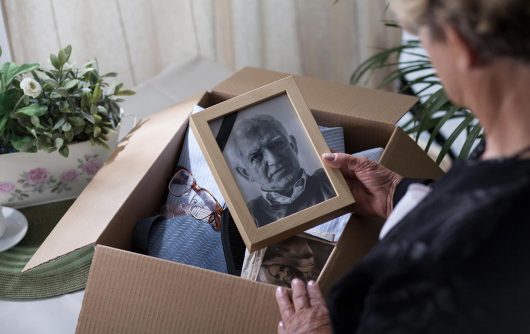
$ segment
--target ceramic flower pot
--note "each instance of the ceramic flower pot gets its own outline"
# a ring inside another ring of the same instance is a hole
[[[65,158],[57,152],[49,153],[45,152],[29,153],[18,152],[0,155],[0,204],[10,207],[17,208],[76,198],[84,188],[102,166],[116,145],[118,136],[116,132],[109,139],[108,144],[111,149],[107,150],[99,146],[93,146],[89,141],[69,145],[69,158]]]

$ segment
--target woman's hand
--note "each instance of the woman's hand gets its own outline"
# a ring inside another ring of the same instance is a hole
[[[396,185],[404,178],[385,167],[364,157],[355,157],[348,154],[340,153],[325,153],[322,156],[324,162],[331,167],[340,169],[347,182],[350,189],[356,201],[355,208],[355,212],[362,215],[373,216],[378,216],[383,218],[387,218],[393,208],[393,197]]]
[[[328,311],[323,297],[318,286],[314,281],[310,281],[307,286],[299,279],[293,279],[291,284],[292,286],[292,301],[286,289],[279,287],[276,291],[276,298],[280,311],[282,320],[278,325],[278,334],[311,333],[317,334],[324,333],[331,333],[331,326]]]

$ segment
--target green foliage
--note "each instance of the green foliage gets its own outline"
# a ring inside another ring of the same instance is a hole
[[[418,142],[421,133],[427,132],[429,137],[425,150],[427,151],[440,133],[440,129],[450,120],[459,120],[458,125],[442,144],[441,151],[435,162],[440,163],[450,150],[459,135],[465,133],[466,137],[463,147],[458,155],[458,159],[465,159],[469,156],[472,145],[476,139],[482,137],[482,129],[476,118],[466,108],[453,104],[448,98],[435,72],[429,57],[416,51],[420,46],[419,40],[411,40],[397,47],[385,49],[366,60],[355,70],[351,77],[351,84],[361,84],[375,70],[386,68],[395,68],[383,78],[380,84],[380,88],[397,81],[406,82],[399,90],[403,93],[410,91],[412,86],[421,87],[418,91],[413,92],[421,98],[416,106],[416,111],[412,119],[403,125],[404,130],[415,137]],[[404,61],[396,61],[403,54],[414,56],[414,60]],[[411,80],[406,80],[405,76],[415,77]]]
[[[123,101],[120,97],[134,94],[132,90],[124,89],[121,83],[107,83],[106,78],[115,77],[116,73],[100,74],[96,62],[92,60],[79,69],[69,63],[72,47],[68,46],[49,56],[53,67],[49,69],[40,67],[36,64],[24,64],[20,66],[7,61],[0,69],[0,147],[5,151],[35,152],[40,149],[51,153],[56,150],[64,156],[68,156],[68,144],[86,141],[108,148],[106,142],[121,120],[119,103]],[[30,74],[41,88],[41,92],[34,97],[24,91],[20,86],[24,74]]]

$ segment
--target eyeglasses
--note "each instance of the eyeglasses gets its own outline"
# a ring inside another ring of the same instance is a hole
[[[221,226],[221,215],[223,211],[222,207],[215,197],[206,189],[199,186],[196,181],[191,172],[184,167],[178,166],[173,176],[168,185],[168,189],[170,194],[178,198],[179,202],[175,204],[167,204],[163,209],[163,215],[169,218],[182,215],[190,215],[199,220],[205,221],[215,230],[220,230]]]

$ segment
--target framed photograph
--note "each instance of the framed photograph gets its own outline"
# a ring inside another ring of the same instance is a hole
[[[191,116],[190,125],[234,219],[247,248],[251,251],[273,244],[349,211],[354,200],[340,172],[323,165],[320,154],[330,151],[293,77],[287,77],[213,106]]]
[[[304,233],[289,238],[254,252],[246,254],[241,275],[244,278],[257,281],[290,288],[292,279],[298,278],[306,283],[312,280],[316,281],[335,246],[334,242]]]

